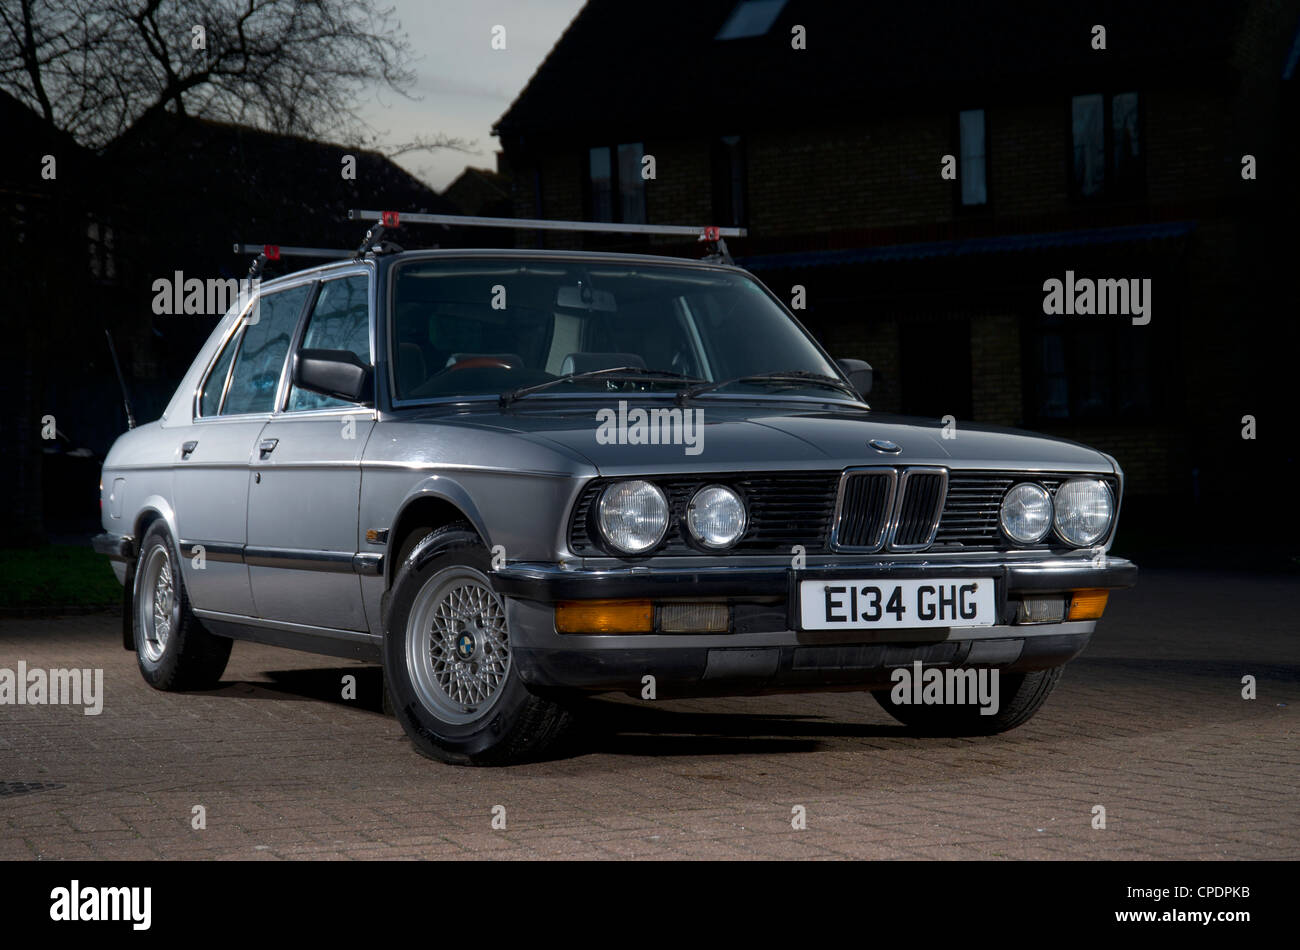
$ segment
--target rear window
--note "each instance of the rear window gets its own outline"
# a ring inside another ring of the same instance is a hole
[[[293,334],[313,285],[305,284],[290,289],[261,296],[259,307],[252,310],[254,322],[247,323],[242,334],[225,403],[221,410],[222,415],[268,413],[274,410],[275,397]]]

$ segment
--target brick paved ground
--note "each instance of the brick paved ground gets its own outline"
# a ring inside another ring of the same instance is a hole
[[[430,762],[414,754],[394,721],[378,712],[379,676],[371,667],[237,643],[222,689],[202,695],[153,692],[139,677],[133,657],[116,645],[118,619],[110,616],[0,621],[0,667],[104,667],[107,704],[98,718],[69,707],[0,706],[0,793],[0,858],[300,858],[531,857],[744,858],[1300,858],[1300,740],[1300,668],[1295,577],[1145,571],[1138,589],[1115,596],[1100,632],[1035,721],[1006,736],[977,740],[911,739],[865,694],[839,694],[660,703],[652,707],[621,700],[599,701],[602,726],[568,759],[508,769],[457,769]],[[359,701],[339,699],[341,675],[358,674]],[[1258,700],[1240,698],[1240,678],[1257,676]],[[1091,809],[1099,803],[1107,810],[1107,830],[1091,829]],[[791,830],[793,805],[807,808],[808,830]],[[507,830],[491,830],[492,808],[506,806]],[[207,830],[190,828],[194,805],[206,807]]]

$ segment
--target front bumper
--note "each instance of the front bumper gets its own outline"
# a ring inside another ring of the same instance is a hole
[[[1125,559],[1106,557],[1026,561],[898,562],[846,565],[817,565],[802,571],[773,565],[681,568],[637,566],[590,570],[542,564],[514,564],[493,573],[494,584],[507,599],[508,624],[521,678],[533,687],[641,693],[652,675],[657,697],[888,687],[892,670],[919,661],[927,666],[995,667],[1014,672],[1051,668],[1067,662],[1085,648],[1096,626],[1092,620],[1042,624],[1015,624],[1013,603],[1019,594],[1129,588],[1136,583],[1137,567]],[[798,582],[806,578],[901,579],[926,576],[993,576],[1000,622],[993,626],[935,628],[893,631],[803,631],[796,629],[793,610]],[[554,606],[558,601],[637,598],[659,601],[724,600],[738,607],[731,632],[710,634],[560,634],[555,631]]]
[[[791,587],[802,576],[858,578],[868,576],[884,579],[924,576],[993,576],[1011,593],[1032,591],[1042,593],[1088,588],[1121,589],[1135,585],[1138,567],[1126,559],[1107,557],[1097,559],[1067,558],[1033,561],[908,561],[840,566],[821,565],[798,571],[785,567],[740,565],[688,569],[639,566],[586,570],[547,564],[516,563],[494,572],[494,585],[505,596],[548,603],[570,600],[640,598],[728,598],[747,599],[789,596]]]

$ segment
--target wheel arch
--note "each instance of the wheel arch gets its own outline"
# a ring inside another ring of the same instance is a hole
[[[402,551],[411,535],[418,530],[439,528],[458,521],[468,522],[485,544],[490,546],[489,536],[484,520],[468,494],[461,486],[444,478],[436,477],[427,482],[405,500],[396,515],[390,529],[384,564],[385,591],[390,591],[400,564]]]

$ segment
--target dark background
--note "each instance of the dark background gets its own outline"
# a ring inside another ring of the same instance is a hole
[[[1277,0],[1226,2],[834,4],[802,0],[767,5],[725,0],[664,0],[649,7],[591,0],[499,123],[498,169],[471,170],[440,196],[377,153],[359,153],[357,181],[340,178],[341,146],[164,111],[104,147],[88,149],[15,99],[0,92],[0,257],[7,364],[0,380],[6,548],[96,531],[98,463],[126,422],[103,331],[113,332],[138,421],[155,419],[217,317],[153,315],[153,281],[163,276],[242,277],[249,262],[230,248],[243,241],[353,248],[365,230],[345,220],[348,207],[747,226],[751,237],[731,242],[731,252],[786,300],[802,285],[808,305],[796,313],[836,356],[867,358],[877,370],[873,408],[1024,427],[1079,440],[1115,455],[1128,476],[1117,554],[1295,570],[1295,373],[1300,169],[1300,2]],[[1043,283],[1072,269],[1079,278],[1151,278],[1151,323],[1136,327],[1124,316],[1044,316]],[[655,242],[425,229],[395,236],[404,246],[520,243],[694,253],[694,248]],[[61,438],[40,440],[41,417],[55,415]],[[58,179],[41,179],[41,156],[58,155]],[[655,179],[637,177],[642,155],[655,156]],[[958,180],[940,177],[943,155],[956,158]],[[1244,415],[1256,418],[1257,438],[1242,439]],[[1255,156],[1256,178],[1242,178],[1242,156]],[[1095,24],[1106,27],[1106,49],[1093,48]],[[806,49],[791,47],[794,27],[805,27]]]

